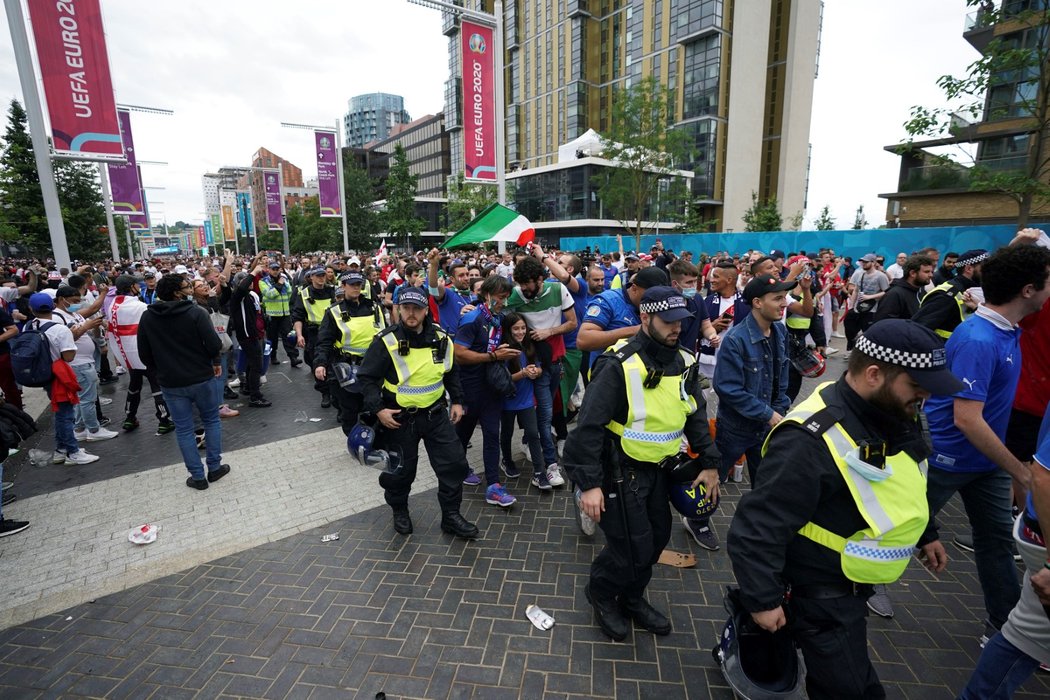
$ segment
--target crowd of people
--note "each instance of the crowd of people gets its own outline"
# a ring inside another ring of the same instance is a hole
[[[53,463],[78,468],[100,459],[84,447],[140,429],[141,391],[149,383],[158,436],[174,432],[193,489],[203,490],[231,472],[222,459],[222,425],[240,414],[229,402],[243,396],[245,411],[275,407],[265,391],[268,368],[287,362],[335,413],[352,448],[382,456],[381,482],[396,533],[413,533],[408,503],[422,441],[437,478],[442,530],[470,540],[482,533],[460,513],[465,486],[479,486],[486,504],[506,508],[528,487],[544,493],[569,485],[585,535],[602,528],[606,544],[593,565],[586,593],[603,633],[622,641],[633,623],[658,635],[671,632],[669,619],[647,602],[643,594],[673,528],[668,495],[678,489],[705,506],[681,515],[681,524],[702,549],[722,547],[711,520],[722,484],[750,483],[728,530],[729,551],[740,587],[737,602],[762,631],[788,630],[805,654],[809,697],[883,697],[866,645],[866,613],[893,616],[890,588],[916,550],[933,571],[948,564],[934,516],[958,492],[973,528],[955,541],[974,553],[987,614],[982,660],[962,697],[1005,697],[1050,656],[1050,566],[1038,521],[1050,517],[1050,439],[1044,417],[1050,397],[1050,250],[1035,244],[1041,232],[1027,229],[1000,251],[902,251],[891,265],[872,252],[855,261],[832,250],[676,252],[657,244],[643,251],[556,251],[534,243],[503,254],[480,249],[395,254],[225,255],[79,264],[62,270],[38,261],[7,260],[0,284],[0,383],[6,402],[21,408],[22,335],[46,337],[52,378],[45,384],[54,414]],[[833,338],[845,339],[848,371],[795,406],[804,382],[823,374]],[[108,418],[97,387],[129,377],[122,415]],[[470,465],[465,454],[480,426],[481,464]],[[29,526],[0,516],[0,537]],[[529,467],[513,457],[519,429]],[[1014,564],[1017,552],[1026,564],[1023,583]]]

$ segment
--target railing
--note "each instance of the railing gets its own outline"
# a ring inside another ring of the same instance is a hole
[[[968,189],[970,184],[970,171],[961,166],[939,165],[918,166],[909,170],[899,187],[900,192],[948,189]]]

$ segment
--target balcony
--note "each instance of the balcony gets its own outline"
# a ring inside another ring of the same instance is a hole
[[[914,192],[934,190],[968,190],[970,186],[970,170],[961,166],[946,164],[936,164],[910,168],[902,177],[898,188],[898,192]]]
[[[983,52],[994,36],[994,25],[996,17],[995,13],[983,9],[979,9],[966,15],[964,22],[963,37],[977,50]]]

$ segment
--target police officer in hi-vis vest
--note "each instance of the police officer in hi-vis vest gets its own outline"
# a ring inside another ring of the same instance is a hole
[[[386,501],[392,507],[394,529],[401,534],[410,534],[413,528],[408,508],[408,496],[416,474],[420,439],[425,446],[431,466],[438,478],[438,499],[442,514],[441,530],[470,540],[479,536],[479,529],[461,516],[462,482],[468,471],[465,453],[453,426],[463,416],[463,397],[455,365],[452,339],[430,319],[428,297],[421,289],[409,287],[401,290],[398,303],[399,321],[377,335],[365,353],[358,375],[363,397],[363,410],[377,418],[375,447],[397,454],[401,468],[381,479]]]
[[[774,427],[763,446],[762,479],[740,502],[728,533],[728,548],[744,607],[759,626],[770,632],[786,627],[804,654],[810,700],[886,697],[868,656],[866,633],[867,600],[875,585],[895,582],[904,572],[930,517],[926,491],[927,457],[932,450],[921,403],[932,394],[950,395],[965,387],[947,368],[943,343],[933,331],[909,320],[886,318],[859,334],[844,377],[821,385]],[[948,559],[939,540],[922,547],[922,556],[930,570],[942,571]]]
[[[345,434],[357,423],[362,401],[360,386],[356,376],[365,353],[374,338],[386,325],[380,306],[362,293],[365,282],[364,276],[358,272],[347,272],[340,277],[344,300],[329,307],[320,325],[314,356],[315,367],[314,374],[318,381],[327,381],[332,399],[338,412],[338,418]]]
[[[644,594],[659,556],[670,539],[671,524],[668,471],[679,463],[683,434],[693,452],[701,455],[704,468],[695,483],[704,483],[709,500],[718,498],[718,455],[710,436],[694,353],[677,346],[683,319],[692,317],[684,297],[667,285],[648,288],[640,300],[640,332],[597,357],[576,425],[564,445],[563,464],[582,493],[579,504],[585,514],[600,525],[607,543],[592,564],[586,594],[602,631],[617,642],[626,638],[631,621],[651,633],[665,635],[671,632],[670,620],[646,601]]]
[[[309,367],[316,370],[315,353],[320,325],[328,309],[335,302],[335,288],[325,285],[326,273],[325,267],[315,267],[306,272],[307,284],[298,289],[292,300],[291,318],[297,337],[297,347],[303,349],[305,361]],[[327,381],[317,380],[315,375],[315,389],[322,394],[321,408],[328,408],[332,404]]]

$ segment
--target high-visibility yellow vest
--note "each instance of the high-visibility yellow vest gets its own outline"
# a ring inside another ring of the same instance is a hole
[[[847,536],[835,533],[811,521],[798,530],[800,535],[839,553],[842,572],[851,581],[870,584],[882,584],[894,582],[903,574],[919,539],[928,524],[929,509],[926,497],[927,461],[917,462],[904,451],[886,458],[885,470],[890,475],[883,481],[868,480],[847,463],[845,455],[859,446],[837,422],[824,432],[822,436],[867,527]],[[770,436],[782,425],[789,422],[805,425],[806,421],[827,405],[819,393],[832,382],[826,382],[795,408],[770,432]],[[763,456],[767,452],[769,441],[768,436],[762,448]]]
[[[453,344],[442,330],[435,328],[438,341],[445,340],[440,345],[444,348],[444,352],[440,357],[437,347],[411,348],[406,356],[398,353],[399,340],[396,333],[392,332],[380,336],[393,362],[397,376],[397,385],[384,379],[384,388],[396,396],[397,404],[404,408],[426,408],[440,400],[445,392],[443,380],[445,374],[452,369],[454,353]]]
[[[786,326],[790,329],[801,331],[808,331],[811,324],[811,318],[806,316],[788,311],[785,322]],[[802,299],[795,297],[792,294],[789,298],[789,302],[794,302],[803,303]]]
[[[280,317],[290,315],[291,286],[286,283],[284,293],[280,292],[275,282],[262,279],[259,283],[262,298],[262,302],[264,313],[268,316],[275,316]]]
[[[940,291],[945,293],[952,297],[956,303],[958,307],[960,323],[965,319],[966,312],[966,308],[963,301],[963,292],[957,292],[953,293],[954,286],[950,280],[937,286],[927,294],[923,298],[920,302],[920,306],[933,296],[934,293]],[[942,329],[934,329],[935,333],[942,338],[947,339],[951,337],[953,331]]]
[[[333,304],[333,299],[329,298],[323,299],[314,299],[310,294],[311,286],[300,288],[300,293],[306,313],[308,323],[312,325],[319,325],[326,311]]]
[[[373,339],[383,328],[383,319],[377,305],[373,305],[373,313],[368,316],[359,316],[353,317],[343,311],[340,305],[331,305],[329,310],[340,332],[340,338],[336,340],[333,346],[340,353],[359,356],[363,356]]]
[[[620,363],[624,377],[627,396],[627,410],[626,421],[622,424],[614,420],[605,427],[619,436],[621,449],[629,457],[640,462],[656,463],[679,452],[686,418],[697,410],[695,398],[686,391],[685,382],[689,367],[696,362],[694,356],[686,350],[679,348],[685,362],[685,371],[679,375],[667,375],[661,378],[658,384],[650,389],[643,387],[648,373],[640,355],[635,352]],[[613,347],[618,348],[628,343],[625,338]]]

